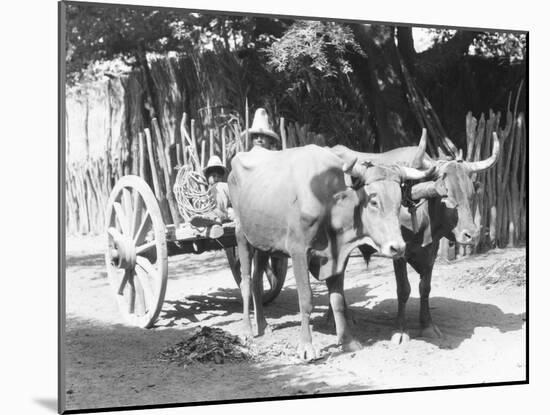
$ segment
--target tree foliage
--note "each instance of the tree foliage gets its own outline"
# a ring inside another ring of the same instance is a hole
[[[495,58],[499,58],[513,62],[523,61],[525,57],[527,41],[527,35],[524,33],[498,32],[478,32],[468,47],[468,55],[483,57],[488,59]],[[427,36],[431,39],[432,47],[436,47],[439,45],[444,45],[456,36],[458,30],[446,29],[426,29]]]
[[[73,76],[72,80],[77,81],[80,75],[84,73],[90,63],[108,61],[114,59],[119,59],[129,66],[134,64],[133,56],[140,45],[148,50],[162,53],[172,49],[174,41],[169,24],[178,18],[175,12],[164,10],[153,10],[131,7],[106,7],[102,5],[67,5],[67,37],[66,54],[67,72]]]
[[[427,31],[432,40],[431,48],[422,53],[415,53],[411,28],[398,28],[386,25],[357,25],[320,21],[295,20],[249,16],[225,16],[221,14],[190,13],[185,10],[154,9],[145,7],[72,4],[67,6],[67,52],[66,57],[69,86],[77,91],[102,80],[124,76],[138,66],[145,71],[144,79],[148,105],[160,108],[163,104],[154,91],[159,82],[146,73],[156,60],[170,58],[191,60],[193,70],[177,75],[184,102],[192,102],[190,94],[201,98],[193,107],[210,108],[216,105],[242,111],[246,97],[251,107],[264,106],[273,114],[282,115],[292,120],[309,124],[312,129],[364,149],[372,148],[373,140],[387,140],[390,148],[411,141],[416,133],[411,125],[417,121],[408,108],[407,90],[401,70],[400,58],[408,66],[412,75],[425,91],[443,96],[448,83],[457,82],[450,77],[442,78],[439,74],[457,65],[468,54],[484,58],[496,58],[508,64],[522,61],[525,56],[526,36],[500,32],[490,33],[435,29]],[[393,138],[386,137],[394,131],[398,135]]]
[[[487,33],[482,33],[475,38],[469,52],[470,54],[487,58],[499,58],[507,60],[510,62],[524,61],[526,52],[527,34],[520,34],[496,32],[489,32]]]
[[[278,72],[285,72],[292,76],[299,76],[305,71],[314,71],[322,77],[334,77],[353,71],[345,56],[348,46],[361,53],[360,48],[354,40],[353,34],[349,28],[333,22],[309,21],[300,20],[291,25],[282,38],[272,43],[270,47],[265,49],[268,57],[267,64]]]

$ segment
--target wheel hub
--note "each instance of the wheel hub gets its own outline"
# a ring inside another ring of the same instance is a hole
[[[113,239],[113,245],[110,250],[111,263],[119,268],[126,269],[133,269],[136,264],[136,247],[132,238],[121,234],[116,228],[109,228],[108,232]]]

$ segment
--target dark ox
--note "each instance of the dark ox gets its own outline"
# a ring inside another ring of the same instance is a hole
[[[442,180],[447,190],[447,197],[430,198],[416,209],[417,227],[414,231],[411,215],[406,208],[401,208],[400,219],[403,237],[406,242],[406,252],[403,258],[394,259],[394,268],[397,285],[398,308],[397,321],[398,330],[392,338],[392,342],[399,343],[409,339],[405,331],[405,306],[410,294],[410,285],[408,279],[406,265],[407,261],[420,276],[419,290],[420,294],[420,314],[421,336],[432,337],[441,336],[441,332],[433,322],[429,308],[429,296],[431,288],[431,277],[441,238],[445,237],[460,244],[473,245],[477,243],[480,234],[479,227],[475,224],[472,212],[476,185],[472,176],[493,166],[498,159],[499,151],[499,141],[497,135],[493,133],[493,146],[492,155],[486,160],[474,162],[463,161],[461,152],[454,151],[454,160],[442,156],[438,161],[425,154],[420,159],[416,156],[418,147],[405,147],[378,154],[361,153],[348,150],[348,157],[356,157],[361,161],[402,163],[417,168],[435,168],[436,180]],[[375,250],[370,246],[364,245],[359,248],[367,261]],[[420,146],[425,146],[426,134],[424,130]],[[340,154],[344,151],[341,147],[334,150]]]
[[[330,302],[334,315],[338,340],[348,350],[359,346],[350,335],[344,314],[343,277],[348,255],[356,247],[369,242],[384,254],[394,258],[402,256],[405,248],[398,221],[401,199],[401,180],[406,179],[423,179],[430,173],[404,167],[365,166],[345,157],[341,158],[326,148],[311,145],[274,152],[258,148],[246,153],[240,153],[232,160],[232,171],[228,179],[229,190],[236,217],[236,235],[242,275],[241,290],[243,302],[243,324],[247,335],[253,336],[249,315],[251,283],[250,269],[253,248],[256,252],[256,265],[252,281],[252,295],[258,336],[262,335],[267,326],[261,301],[262,293],[261,273],[267,261],[267,254],[288,256],[292,259],[298,293],[301,316],[301,333],[298,351],[301,358],[308,360],[316,357],[309,325],[312,302],[308,266],[320,280],[325,280],[329,291]],[[361,179],[364,184],[357,189],[350,189],[345,185],[344,171]]]

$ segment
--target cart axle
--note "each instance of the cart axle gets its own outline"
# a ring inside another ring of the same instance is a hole
[[[126,269],[134,269],[136,264],[136,247],[134,241],[130,237],[123,235],[115,228],[112,227],[108,229],[108,233],[113,237],[114,244],[114,248],[111,248],[109,252],[111,259],[111,263],[119,268]]]

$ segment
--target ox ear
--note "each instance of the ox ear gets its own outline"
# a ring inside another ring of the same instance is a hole
[[[331,210],[331,224],[334,230],[343,230],[351,228],[353,226],[354,220],[355,207],[359,205],[361,201],[358,191],[347,189],[348,190],[340,191],[333,196],[334,202],[335,202]]]

